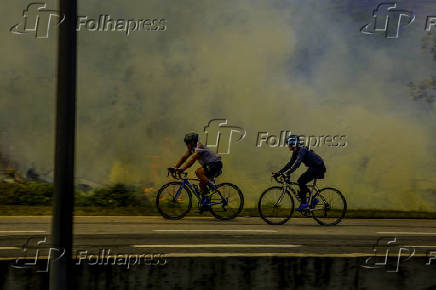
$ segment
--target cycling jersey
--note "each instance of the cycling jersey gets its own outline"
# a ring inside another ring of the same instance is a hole
[[[300,165],[302,161],[307,167],[312,168],[320,169],[325,172],[324,162],[321,157],[312,151],[307,148],[308,147],[302,146],[304,147],[299,147],[297,151],[294,151],[289,162],[285,166],[285,167],[280,170],[279,173],[282,173],[289,170],[288,174],[293,173]]]
[[[200,164],[204,167],[206,164],[214,162],[221,162],[221,157],[216,153],[207,148],[207,147],[199,142],[198,142],[196,147],[193,151],[197,153],[198,153],[198,160]]]

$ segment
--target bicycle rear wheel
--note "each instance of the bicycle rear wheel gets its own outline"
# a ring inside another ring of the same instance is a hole
[[[211,203],[210,210],[213,216],[218,219],[223,220],[229,220],[234,218],[239,215],[243,208],[244,204],[244,198],[242,193],[240,189],[236,185],[229,183],[223,183],[218,185],[217,186],[217,191],[221,192],[221,197],[218,192],[214,193],[211,197]]]
[[[156,205],[159,212],[164,218],[175,220],[183,218],[189,211],[192,206],[192,196],[190,191],[180,182],[171,182],[164,185],[159,189],[156,199]],[[180,193],[177,195],[178,191]]]
[[[318,202],[311,211],[312,213],[312,217],[321,225],[330,226],[338,224],[342,220],[345,215],[347,208],[346,200],[340,191],[334,188],[323,188],[314,195],[313,200],[317,199]]]
[[[273,225],[281,225],[287,222],[291,217],[294,211],[294,201],[288,190],[284,191],[282,187],[278,186],[274,186],[265,190],[261,195],[259,199],[258,206],[258,210],[261,218],[267,223]]]

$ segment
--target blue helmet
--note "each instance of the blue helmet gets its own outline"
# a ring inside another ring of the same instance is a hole
[[[299,144],[299,137],[300,136],[292,134],[294,135],[292,135],[288,136],[287,141],[287,145],[290,146],[298,146]]]

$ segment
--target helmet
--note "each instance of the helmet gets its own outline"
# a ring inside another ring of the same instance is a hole
[[[298,146],[299,144],[299,137],[300,136],[292,134],[294,135],[292,135],[288,136],[287,141],[287,145],[290,146],[290,145],[293,146]]]
[[[197,133],[192,132],[187,134],[186,134],[184,138],[184,140],[185,144],[189,144],[193,142],[198,142],[199,137]]]

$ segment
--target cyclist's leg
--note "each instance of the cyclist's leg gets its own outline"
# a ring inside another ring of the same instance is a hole
[[[204,166],[205,172],[206,177],[209,179],[209,184],[208,184],[211,190],[215,189],[214,188],[213,184],[210,181],[217,177],[222,173],[222,162],[220,161],[217,162],[213,162],[209,163]]]
[[[309,190],[306,184],[311,181],[315,178],[315,175],[312,169],[313,168],[310,168],[305,172],[298,178],[297,182],[299,185],[300,189],[299,194],[301,201],[302,205],[303,204],[307,203],[306,196],[309,191]]]
[[[206,194],[208,191],[207,185],[209,184],[209,179],[206,175],[206,172],[204,167],[200,167],[195,171],[196,175],[199,179],[200,180],[199,184],[202,194]]]

